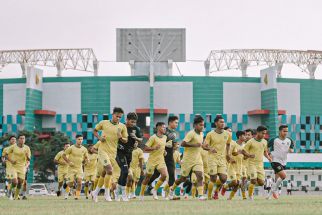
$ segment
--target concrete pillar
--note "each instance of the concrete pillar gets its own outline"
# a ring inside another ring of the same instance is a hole
[[[208,60],[204,61],[205,73],[206,76],[209,76],[210,74],[210,62],[211,61]]]
[[[307,68],[309,72],[309,75],[310,79],[315,79],[315,72],[317,68],[317,65],[315,64],[309,64],[308,63]]]

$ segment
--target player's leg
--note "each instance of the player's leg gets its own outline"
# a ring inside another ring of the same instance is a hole
[[[151,177],[149,182],[147,186],[148,186],[148,192],[151,193],[149,192],[153,189],[152,184],[158,177],[159,179],[160,174],[157,170],[156,168],[155,171],[154,171],[152,176]]]
[[[128,176],[127,177],[126,188],[126,192],[128,196],[129,199],[133,198],[132,197],[132,188],[134,181],[133,179],[135,174],[134,171],[136,171],[131,168],[129,168]]]
[[[123,154],[119,153],[116,159],[118,165],[120,169],[120,176],[118,180],[117,191],[116,191],[119,196],[120,192],[122,193],[122,198],[124,201],[128,201],[127,195],[126,192],[126,188],[128,173],[128,164],[126,156]]]
[[[231,188],[236,188],[236,187],[238,188],[239,183],[238,185],[237,175],[235,171],[231,171],[230,174],[230,182],[225,184],[224,186],[223,184],[223,187],[221,191],[221,193],[224,197],[226,190],[227,190]]]
[[[167,168],[165,164],[160,164],[162,165],[158,165],[157,170],[159,171],[160,175],[160,177],[152,191],[153,197],[156,201],[158,199],[157,194],[157,192],[160,187],[165,181],[168,177],[168,173]]]
[[[167,182],[164,188],[165,194],[165,196],[167,199],[170,191],[170,188],[173,184],[175,180],[175,165],[173,164],[167,163],[168,177],[168,184]]]
[[[88,199],[89,189],[89,184],[90,182],[88,176],[86,176],[85,179],[84,190],[86,199]]]
[[[187,177],[190,173],[194,165],[189,163],[183,163],[181,167],[181,174],[180,178],[176,179],[172,186],[170,188],[170,198],[174,198],[175,196],[175,190],[180,184],[185,182],[187,178]]]
[[[276,168],[275,169],[275,178],[276,178],[275,182],[272,187],[273,197],[277,199],[278,198],[277,191],[280,185],[287,176],[286,177],[286,172],[284,171],[285,167],[279,164],[278,164]]]
[[[196,175],[197,179],[197,185],[198,199],[201,200],[206,200],[206,197],[204,195],[204,189],[203,182],[204,178],[203,171],[194,171]]]
[[[60,172],[58,172],[58,189],[56,193],[57,193],[57,196],[60,196],[61,194],[61,190],[64,182],[64,178],[62,177],[62,173]]]
[[[227,180],[227,173],[226,160],[221,159],[217,161],[217,172],[218,176],[216,182],[216,188],[214,194],[214,199],[219,199],[218,194],[222,187],[225,183]]]
[[[257,183],[257,169],[255,165],[249,165],[249,171],[250,179],[250,183],[248,187],[248,195],[250,200],[253,200],[254,190]]]
[[[82,185],[82,179],[81,174],[77,174],[76,177],[76,183],[77,183],[75,195],[75,200],[77,200],[81,197],[80,196]]]

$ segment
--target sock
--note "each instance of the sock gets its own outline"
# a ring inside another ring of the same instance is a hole
[[[197,189],[199,198],[201,195],[202,197],[204,193],[203,190],[203,186],[198,186]]]
[[[88,193],[89,187],[87,186],[85,186],[84,190],[86,198],[87,196],[88,198]]]
[[[250,184],[248,188],[249,196],[249,197],[253,197],[253,194],[255,185],[251,183]]]
[[[176,189],[178,185],[175,183],[174,183],[171,188],[174,192],[175,190]]]
[[[215,192],[217,192],[218,193],[222,185],[221,181],[218,179],[217,179],[216,183],[216,187]]]
[[[208,184],[208,199],[211,199],[213,189],[214,185],[214,183],[210,181]]]
[[[78,190],[76,190],[76,193],[75,198],[79,198],[80,196],[80,191]]]
[[[243,199],[246,199],[246,191],[242,191],[242,195]]]
[[[272,190],[277,191],[280,184],[282,183],[283,179],[280,178],[279,177],[274,185],[274,189]]]
[[[167,197],[169,194],[170,188],[168,183],[164,186],[165,196]]]
[[[142,184],[141,187],[140,196],[144,196],[145,190],[147,185]]]
[[[14,197],[16,201],[19,197],[20,188],[16,187],[15,192],[15,196]]]
[[[191,189],[191,195],[194,199],[196,197],[196,193],[197,189],[196,186],[193,185]]]
[[[70,187],[68,185],[65,190],[67,192],[65,193],[70,193]]]
[[[104,179],[104,182],[105,188],[110,189],[111,185],[111,183],[112,175],[106,175]]]
[[[230,194],[229,198],[230,200],[234,198],[233,197],[235,196],[236,191],[233,190]]]
[[[229,188],[229,184],[225,184],[223,187],[227,190]]]
[[[159,179],[156,184],[154,188],[155,191],[156,189],[156,192],[159,188],[164,182],[164,180]]]
[[[208,183],[204,183],[204,193],[206,193],[208,188]]]

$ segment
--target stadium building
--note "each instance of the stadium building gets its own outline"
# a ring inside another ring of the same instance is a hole
[[[77,133],[83,134],[85,143],[96,143],[92,130],[100,120],[109,119],[114,107],[122,107],[126,113],[134,111],[139,115],[138,125],[142,130],[147,139],[153,132],[153,125],[160,120],[166,122],[169,115],[179,115],[178,139],[182,140],[187,132],[193,128],[192,123],[195,115],[200,114],[205,118],[205,132],[210,131],[214,126],[213,122],[216,115],[221,114],[225,118],[227,125],[232,128],[234,140],[236,131],[256,127],[262,124],[268,126],[270,138],[278,135],[278,125],[283,124],[289,125],[289,135],[294,140],[296,153],[289,156],[288,168],[301,169],[311,169],[307,174],[296,174],[296,185],[301,186],[304,182],[313,187],[322,185],[322,176],[314,173],[315,169],[322,169],[322,160],[320,154],[322,150],[322,90],[322,80],[314,80],[314,70],[310,66],[311,79],[298,79],[284,78],[280,77],[281,63],[268,65],[266,69],[261,70],[260,77],[247,77],[244,61],[239,65],[243,73],[243,77],[217,77],[208,75],[212,65],[218,65],[219,60],[209,57],[205,62],[205,76],[172,76],[172,62],[185,62],[185,29],[156,29],[148,30],[132,29],[117,29],[118,43],[117,59],[121,62],[129,61],[131,68],[131,76],[123,76],[60,77],[42,77],[42,70],[31,66],[25,67],[26,77],[0,80],[0,134],[15,133],[23,129],[31,131],[35,130],[44,133],[52,131],[60,131],[65,133],[73,139]],[[158,59],[144,53],[142,44],[151,39],[151,35],[155,35],[155,47],[159,47],[161,51],[157,51]],[[232,50],[229,52],[237,55],[242,51]],[[283,54],[283,52],[266,50],[266,52]],[[158,44],[162,39],[165,44]],[[162,37],[166,32],[168,37]],[[169,53],[163,54],[168,49]],[[264,49],[257,52],[265,52]],[[253,55],[259,54],[252,52]]]

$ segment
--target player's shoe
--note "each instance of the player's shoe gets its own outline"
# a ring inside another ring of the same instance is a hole
[[[61,196],[61,191],[60,190],[55,193],[57,193],[57,197]]]
[[[22,200],[27,200],[27,198],[28,197],[24,196],[23,195]]]
[[[249,196],[249,200],[252,201],[254,201],[254,196]]]
[[[97,195],[94,191],[91,193],[92,199],[96,204],[98,201],[98,193]]]
[[[139,199],[140,201],[144,201],[144,196],[141,196],[140,194]]]
[[[199,201],[203,201],[207,200],[207,197],[206,197],[202,195],[203,196],[199,196],[198,199]]]
[[[108,192],[104,194],[104,197],[107,202],[112,202],[112,199],[109,192]]]
[[[69,195],[68,193],[65,193],[64,198],[66,201],[68,199]]]
[[[278,199],[279,197],[278,193],[273,191],[272,194],[272,195],[274,199]]]
[[[218,200],[219,198],[218,192],[214,192],[213,198],[214,200]]]
[[[158,200],[157,191],[158,190],[152,189],[152,193],[153,197],[154,200]]]
[[[185,200],[189,199],[189,195],[187,194],[185,194],[184,197]]]
[[[14,200],[12,193],[9,198],[9,200]]]
[[[221,190],[221,195],[224,196],[226,192],[227,191],[225,187],[223,186]]]

